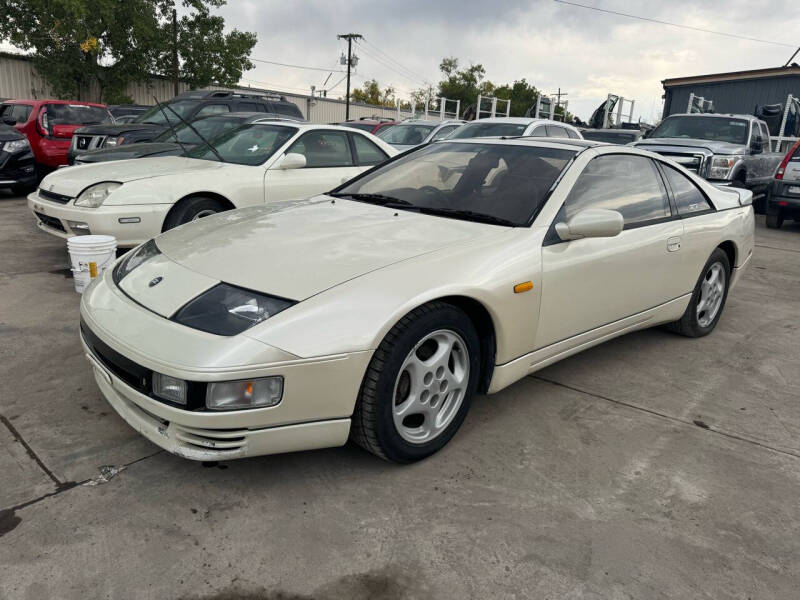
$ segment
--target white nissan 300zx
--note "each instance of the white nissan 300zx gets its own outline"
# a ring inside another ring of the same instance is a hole
[[[616,336],[662,323],[686,337],[705,336],[718,325],[728,293],[750,261],[755,240],[751,192],[716,188],[666,159],[639,149],[572,140],[514,139],[445,140],[395,158],[322,196],[222,213],[176,228],[136,248],[93,282],[82,297],[81,339],[101,391],[118,413],[151,441],[180,456],[200,460],[216,460],[342,445],[350,438],[381,458],[407,463],[435,453],[451,439],[463,421],[475,391],[494,393],[546,365]]]
[[[303,198],[327,191],[398,153],[392,146],[367,133],[343,127],[277,120],[265,116],[264,120],[246,124],[213,140],[213,148],[200,144],[182,156],[157,157],[98,163],[61,169],[47,176],[36,191],[28,195],[28,204],[41,230],[62,238],[87,234],[115,235],[119,247],[133,247],[166,230],[225,210],[290,199]]]

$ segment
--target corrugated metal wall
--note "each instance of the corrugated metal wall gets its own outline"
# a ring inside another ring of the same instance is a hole
[[[24,58],[0,54],[0,98],[45,98],[53,96],[50,89],[33,68],[31,61]],[[309,96],[256,88],[235,88],[242,91],[279,93],[298,106],[305,117],[311,122],[322,123],[340,122],[345,120],[346,105],[344,101],[327,98],[313,98]],[[173,85],[171,81],[160,78],[154,78],[147,82],[130,85],[126,91],[137,104],[153,105],[155,96],[161,103],[173,97]],[[350,119],[375,116],[397,118],[397,110],[385,107],[351,103],[350,112]],[[183,83],[179,83],[179,92],[187,91],[189,87]],[[401,118],[411,117],[410,111],[405,110],[400,113]],[[210,89],[230,89],[210,85]]]
[[[796,97],[800,97],[800,75],[789,75],[769,78],[750,79],[721,82],[694,84],[666,87],[665,92],[664,117],[674,114],[686,112],[690,93],[703,97],[707,100],[713,100],[715,113],[753,114],[756,104],[760,105],[784,103],[790,93]]]

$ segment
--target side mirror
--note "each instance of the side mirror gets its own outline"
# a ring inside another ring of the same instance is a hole
[[[763,152],[763,142],[762,142],[758,140],[753,140],[750,145],[750,149],[752,154],[759,154]]]
[[[297,153],[287,153],[277,166],[277,169],[283,170],[298,169],[306,168],[307,162],[306,158],[304,155]]]
[[[566,222],[556,223],[555,228],[556,232],[561,239],[565,241],[583,238],[604,237],[613,237],[617,235],[623,230],[624,222],[622,214],[614,210],[600,209],[585,209],[580,211]]]

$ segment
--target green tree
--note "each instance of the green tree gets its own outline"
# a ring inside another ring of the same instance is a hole
[[[351,97],[352,101],[381,106],[396,106],[396,99],[394,87],[389,86],[382,90],[377,80],[373,79],[365,81],[361,89],[356,88],[351,93]]]
[[[129,83],[146,80],[150,73],[172,74],[172,12],[176,0],[0,0],[0,38],[31,55],[36,69],[58,97],[116,102],[127,100],[125,90]],[[215,81],[228,85],[237,82],[243,71],[253,67],[247,57],[255,42],[254,34],[235,31],[225,35],[223,18],[210,15],[210,10],[223,5],[225,0],[183,0],[179,28],[180,74],[193,86],[203,86]]]
[[[462,109],[470,105],[475,105],[478,94],[489,95],[493,93],[495,86],[489,81],[485,79],[485,70],[482,64],[471,65],[467,68],[458,70],[459,63],[457,58],[451,57],[445,57],[440,64],[440,70],[444,78],[439,82],[438,91],[439,96],[455,100],[460,100]]]
[[[515,81],[512,85],[506,84],[495,88],[494,94],[497,98],[511,100],[510,115],[516,117],[521,117],[525,115],[529,108],[535,104],[538,98],[539,94],[537,89],[523,78],[523,79]]]

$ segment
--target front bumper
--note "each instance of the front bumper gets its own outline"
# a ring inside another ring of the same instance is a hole
[[[0,187],[9,186],[23,186],[35,184],[37,177],[34,157],[31,151],[12,154],[0,151]]]
[[[343,445],[349,435],[350,418],[370,354],[366,352],[302,359],[245,336],[221,337],[185,327],[155,314],[128,299],[111,281],[111,269],[107,269],[84,293],[81,303],[81,315],[86,329],[106,346],[137,366],[194,382],[224,381],[278,375],[284,377],[284,392],[280,403],[272,407],[233,411],[186,410],[150,397],[146,387],[121,373],[103,352],[81,335],[82,344],[101,392],[123,419],[153,442],[172,453],[196,460],[217,460]]]
[[[94,209],[75,207],[73,198],[64,204],[48,200],[40,196],[38,190],[28,195],[28,206],[37,220],[37,225],[42,231],[65,239],[73,236],[87,233],[86,229],[75,229],[70,223],[86,223],[91,234],[113,235],[116,239],[118,247],[133,247],[159,234],[171,204],[133,205],[118,206],[104,205]],[[138,223],[120,223],[120,219],[139,219]]]

